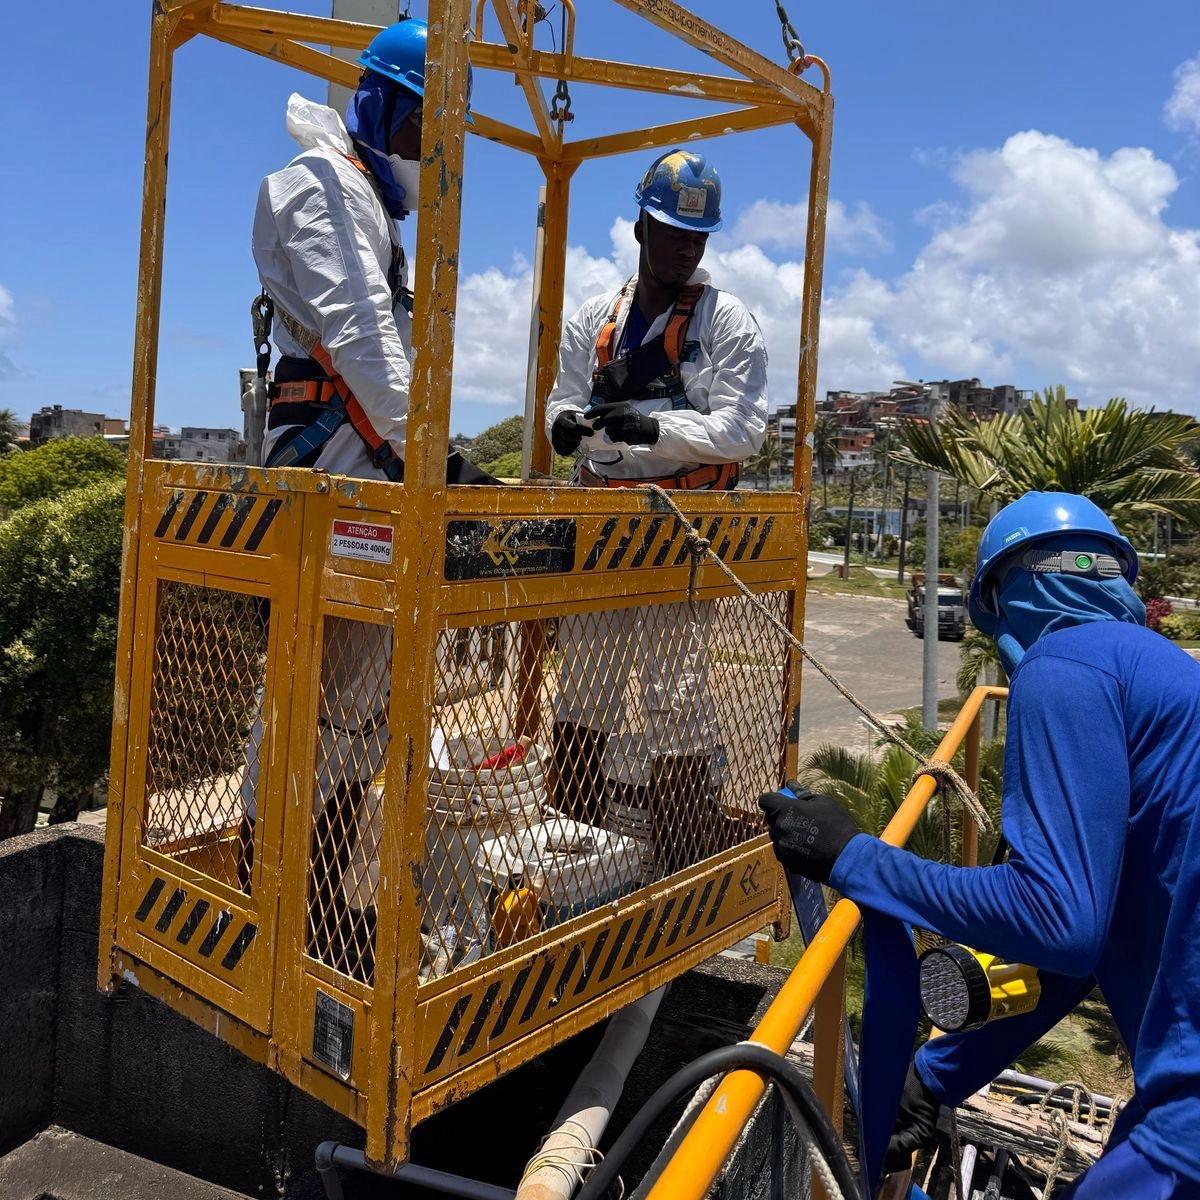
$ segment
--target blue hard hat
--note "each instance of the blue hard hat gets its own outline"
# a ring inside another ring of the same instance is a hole
[[[644,174],[635,192],[635,198],[640,208],[656,219],[672,226],[707,233],[721,229],[721,183],[719,175],[703,155],[685,150],[673,150],[657,158]]]
[[[398,83],[419,97],[424,97],[427,24],[424,20],[414,18],[402,20],[384,29],[375,36],[359,57],[359,64]],[[473,77],[473,70],[468,65],[468,77],[466,101],[467,120],[470,124],[470,106]]]
[[[1121,573],[1130,585],[1138,575],[1138,556],[1131,543],[1117,529],[1109,517],[1087,497],[1070,493],[1033,491],[1027,493],[1001,510],[988,524],[979,543],[975,575],[970,588],[968,604],[971,620],[980,631],[988,635],[994,632],[997,615],[992,595],[998,572],[1014,554],[1064,534],[1076,534],[1100,539],[1108,544],[1120,565]]]

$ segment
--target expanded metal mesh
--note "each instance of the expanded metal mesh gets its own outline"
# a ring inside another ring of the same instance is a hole
[[[786,646],[756,602],[738,598],[599,610],[554,621],[446,630],[439,643],[426,824],[422,976],[432,978],[741,843],[761,831],[757,795],[777,784],[785,735]],[[775,592],[762,597],[772,614],[786,620],[788,596]]]
[[[175,857],[186,857],[193,866],[227,883],[237,883],[241,850],[239,834],[245,810],[241,789],[247,744],[264,680],[267,637],[265,610],[259,598],[225,590],[165,580],[159,589],[147,751],[147,803],[143,834],[146,844]]]
[[[367,983],[373,983],[378,867],[378,840],[382,826],[383,778],[388,744],[387,708],[390,692],[392,633],[384,626],[331,616],[325,621],[310,846],[306,950],[312,957],[341,972]]]

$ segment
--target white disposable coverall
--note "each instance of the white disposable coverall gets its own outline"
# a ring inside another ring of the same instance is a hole
[[[346,157],[353,147],[340,114],[293,93],[287,107],[287,129],[305,150],[285,168],[266,177],[259,190],[251,244],[261,280],[277,308],[272,338],[279,353],[302,358],[308,353],[289,332],[279,314],[280,308],[306,329],[316,333],[377,432],[403,457],[411,371],[411,316],[393,300],[388,274],[398,254],[398,283],[407,282],[396,222],[386,212],[369,177]],[[330,799],[342,782],[369,783],[382,767],[388,734],[385,718],[390,691],[391,629],[385,626],[327,617],[313,811]],[[315,465],[331,472],[363,478],[385,479],[360,436],[346,422],[323,447]],[[249,815],[255,817],[263,718],[261,712],[252,727],[240,794]],[[293,427],[285,426],[265,433],[263,458]]]
[[[711,602],[683,603],[600,611],[560,621],[559,636],[563,656],[555,718],[613,735],[624,721],[623,699],[630,669],[638,669],[646,740],[653,753],[712,754],[720,738],[715,708],[708,692],[708,628],[712,618]],[[681,361],[678,367],[690,409],[671,409],[667,399],[633,401],[638,410],[655,415],[661,432],[653,447],[612,443],[603,432],[582,439],[579,462],[600,475],[625,479],[653,478],[704,465],[742,461],[759,450],[765,438],[767,417],[767,355],[758,325],[740,299],[712,285],[707,271],[697,270],[689,282],[706,284],[684,337],[700,344],[695,361]],[[597,337],[616,304],[615,293],[590,298],[567,323],[560,345],[558,380],[547,404],[546,431],[565,410],[585,410],[591,395]],[[619,314],[612,345],[619,355],[636,280]],[[642,344],[662,333],[669,317],[669,309],[651,323]]]
[[[388,280],[394,254],[400,254],[400,283],[407,283],[397,224],[387,213],[369,176],[347,158],[353,147],[340,114],[293,93],[287,104],[287,129],[305,150],[283,169],[265,177],[261,185],[253,223],[252,250],[261,280],[276,306],[318,337],[377,432],[403,458],[411,376],[411,316],[394,299]],[[364,442],[347,422],[326,443],[315,465],[332,472],[365,478],[386,478],[372,462]],[[279,353],[304,358],[308,352],[291,335],[277,312],[272,336]],[[292,426],[266,432],[264,458]]]
[[[666,475],[701,465],[743,461],[758,451],[765,440],[767,417],[767,356],[759,328],[752,315],[736,297],[712,285],[708,272],[698,269],[689,282],[706,284],[684,337],[700,344],[697,360],[678,364],[690,409],[671,409],[664,399],[634,401],[639,411],[653,414],[659,422],[659,440],[652,446],[632,446],[611,442],[603,432],[583,439],[579,460],[592,471],[614,478],[643,478]],[[596,341],[616,302],[616,294],[603,294],[586,301],[566,325],[560,345],[558,379],[546,407],[547,436],[555,419],[566,410],[585,410],[592,393],[591,378],[597,364]],[[632,301],[622,304],[612,345],[619,354]],[[652,322],[643,340],[643,345],[663,332],[670,314],[669,309]]]

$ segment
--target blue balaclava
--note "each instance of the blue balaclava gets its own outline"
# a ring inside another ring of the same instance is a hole
[[[388,160],[388,147],[392,137],[422,102],[420,97],[383,75],[368,69],[363,74],[346,113],[347,129],[360,155],[379,187],[386,210],[394,218],[401,219],[406,215],[405,190],[394,178]]]
[[[1015,566],[1002,578],[997,599],[998,615],[993,636],[1003,665],[1010,677],[1028,649],[1044,634],[1090,622],[1114,620],[1144,625],[1146,617],[1144,604],[1123,577],[1104,580],[1051,572],[1034,572]],[[1104,538],[1067,532],[1038,542],[1038,549],[1078,551],[1113,554],[1113,544]]]

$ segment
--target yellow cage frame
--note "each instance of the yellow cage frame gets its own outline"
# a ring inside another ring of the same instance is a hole
[[[824,87],[816,88],[669,0],[613,0],[619,6],[707,54],[732,75],[706,75],[586,58],[574,53],[574,6],[562,54],[535,50],[524,0],[430,0],[419,240],[415,261],[414,366],[403,486],[295,471],[166,462],[152,458],[173,58],[191,38],[203,35],[354,88],[359,68],[314,46],[363,48],[379,27],[203,0],[162,0],[152,15],[144,188],[111,780],[98,973],[101,989],[126,980],[149,992],[366,1128],[368,1160],[389,1167],[406,1159],[410,1125],[770,922],[787,920],[787,895],[764,836],[438,980],[418,985],[415,938],[408,936],[418,904],[423,805],[411,804],[384,829],[379,872],[397,884],[379,905],[377,962],[390,964],[370,988],[305,958],[294,881],[305,877],[307,840],[287,833],[287,767],[268,777],[260,882],[252,898],[211,878],[201,852],[174,855],[146,845],[144,790],[158,589],[167,580],[270,598],[273,611],[268,652],[276,677],[294,680],[293,695],[267,696],[280,727],[271,754],[314,736],[322,618],[340,615],[386,623],[404,613],[407,636],[396,639],[390,721],[395,747],[385,774],[389,796],[424,793],[436,631],[502,610],[509,621],[533,621],[610,602],[681,600],[689,596],[689,569],[584,571],[451,583],[444,576],[445,527],[451,518],[491,522],[498,537],[547,514],[573,522],[581,547],[639,520],[652,504],[643,494],[529,485],[504,489],[446,487],[443,465],[448,444],[468,66],[512,74],[528,99],[532,132],[474,113],[475,133],[536,157],[546,177],[545,234],[536,313],[534,432],[553,382],[562,309],[570,178],[583,159],[667,146],[699,137],[794,124],[812,143],[793,488],[785,493],[688,494],[678,499],[690,520],[762,523],[763,553],[732,568],[751,590],[789,592],[792,629],[803,630],[810,456],[833,101],[823,62]],[[692,910],[686,935],[602,982],[584,972],[557,1010],[549,1006],[518,1034],[481,1038],[470,1054],[447,1054],[446,1045],[470,1026],[478,1033],[488,1006],[564,962],[560,986],[578,962],[593,962],[618,922],[682,920]],[[729,103],[728,112],[568,142],[541,88],[545,78]],[[342,1078],[316,1063],[306,1049],[317,992],[336,997],[358,1022],[352,1070]],[[392,525],[399,533],[393,565],[334,563],[327,554],[330,522],[338,518]],[[214,909],[235,940],[223,967],[183,943],[171,921],[191,903]],[[793,769],[801,663],[790,653],[781,692],[781,772]],[[690,582],[704,599],[735,594],[727,580],[708,564]],[[550,447],[535,435],[531,465],[548,471]],[[503,42],[483,40],[487,9],[499,24]],[[237,508],[240,536],[222,515]],[[222,528],[225,544],[199,534]]]

